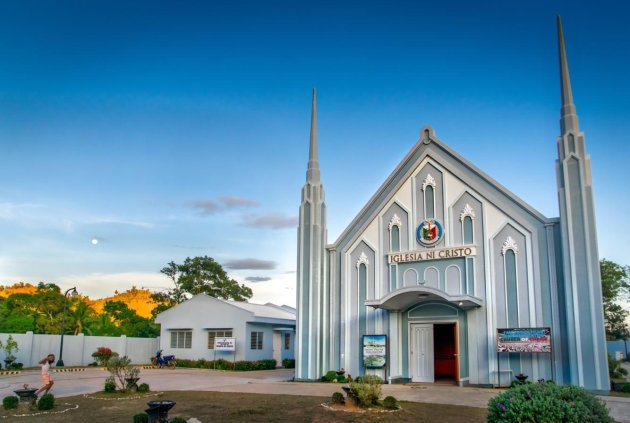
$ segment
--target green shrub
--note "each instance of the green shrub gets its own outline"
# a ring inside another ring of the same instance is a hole
[[[558,386],[551,382],[533,383],[516,386],[505,391],[489,401],[488,406],[488,422],[599,422],[606,423],[615,421],[609,417],[605,404],[593,395],[578,387],[572,386]]]
[[[223,359],[219,359],[214,361],[212,369],[213,368],[215,368],[219,370],[233,370],[234,366],[232,362]]]
[[[323,377],[322,375],[321,381],[324,382],[330,382],[334,381],[337,377],[337,372],[333,370],[329,370]]]
[[[360,382],[354,382],[350,383],[350,390],[349,395],[359,406],[366,407],[377,403],[381,393],[381,383],[367,383],[362,381]],[[365,381],[365,377],[361,379]]]
[[[611,379],[622,379],[628,375],[628,371],[622,367],[619,361],[613,359],[609,352],[607,356],[608,360],[609,375]]]
[[[392,396],[388,396],[384,398],[383,402],[383,406],[388,409],[398,409],[398,402],[396,398]]]
[[[348,379],[343,375],[339,375],[336,377],[336,381],[339,383],[347,383],[348,381]]]
[[[16,370],[21,370],[23,367],[23,363],[17,362],[13,362],[15,363],[12,363],[11,367]]]
[[[117,387],[115,380],[113,376],[110,376],[105,379],[104,386],[104,391],[107,392],[115,392]]]
[[[187,423],[187,420],[181,417],[176,417],[169,420],[170,423]]]
[[[150,387],[147,383],[143,383],[138,386],[137,391],[143,393],[148,392],[150,391]]]
[[[18,397],[14,396],[7,396],[3,398],[3,407],[5,410],[14,409],[18,407],[19,400]]]
[[[44,394],[39,400],[37,406],[38,410],[49,410],[53,408],[54,408],[55,400],[54,396],[51,394]]]
[[[344,404],[345,402],[345,400],[343,394],[339,392],[334,392],[332,395],[332,403],[335,404]]]
[[[295,368],[295,359],[283,359],[282,362],[282,367],[288,369]]]
[[[195,363],[195,361],[194,360],[184,359],[177,359],[176,363],[176,367],[189,368],[193,368]]]
[[[133,423],[148,423],[149,419],[149,417],[147,413],[143,412],[141,413],[135,414],[133,417]]]
[[[384,382],[382,378],[376,375],[366,375],[361,378],[361,383],[374,384],[380,385]]]
[[[624,382],[622,383],[613,383],[613,385],[614,391],[621,392],[630,393],[630,382]]]

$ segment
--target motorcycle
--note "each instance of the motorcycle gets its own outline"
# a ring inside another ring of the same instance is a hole
[[[176,362],[175,355],[167,355],[163,356],[162,353],[163,350],[159,350],[156,354],[156,356],[152,359],[153,365],[157,365],[161,368],[165,366],[170,367],[176,367]]]

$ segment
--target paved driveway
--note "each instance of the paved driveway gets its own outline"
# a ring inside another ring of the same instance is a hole
[[[269,371],[241,372],[231,372],[200,369],[143,369],[140,374],[140,383],[148,383],[153,391],[191,390],[296,395],[321,396],[329,397],[334,392],[341,391],[339,384],[329,383],[300,383],[290,382],[293,376],[293,370],[281,369]],[[498,394],[500,390],[480,388],[462,388],[450,385],[430,384],[410,384],[408,385],[383,385],[383,396],[392,395],[401,400],[430,403],[462,405],[485,408],[489,399]],[[53,373],[55,384],[51,392],[58,397],[78,395],[102,390],[104,381],[109,373],[101,369],[90,368],[80,372]],[[18,375],[0,375],[0,397],[11,395],[13,390],[21,388],[24,384],[39,388],[41,384],[39,371],[25,371]],[[630,423],[630,398],[602,397],[607,403],[613,417],[619,422]]]

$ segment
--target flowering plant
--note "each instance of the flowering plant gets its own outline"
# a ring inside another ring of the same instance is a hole
[[[100,366],[107,366],[108,363],[111,357],[119,355],[107,347],[98,347],[96,351],[92,355]]]

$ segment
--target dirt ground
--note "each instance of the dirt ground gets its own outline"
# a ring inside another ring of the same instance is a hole
[[[58,398],[54,413],[37,415],[38,411],[16,410],[0,410],[0,421],[63,423],[70,421],[80,421],[93,423],[108,422],[132,422],[134,415],[145,410],[147,401],[154,400],[172,400],[177,403],[169,413],[169,418],[178,417],[189,418],[194,417],[203,422],[352,422],[438,422],[442,423],[455,422],[484,422],[486,418],[486,410],[478,408],[458,406],[401,402],[402,410],[392,413],[367,413],[359,414],[330,410],[321,405],[329,399],[318,397],[212,392],[173,391],[139,398],[135,397],[120,399],[99,393],[93,395]]]

